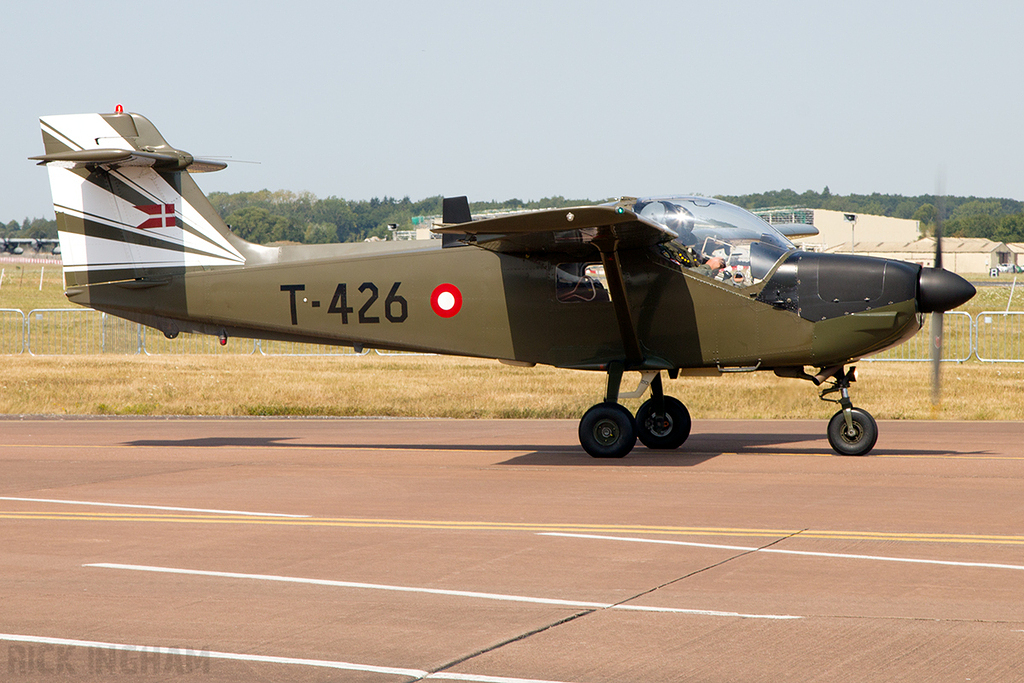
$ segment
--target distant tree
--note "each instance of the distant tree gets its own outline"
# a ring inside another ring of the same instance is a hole
[[[950,215],[951,219],[956,219],[980,215],[997,216],[1001,216],[1005,213],[1001,201],[995,200],[972,200],[959,205],[954,209]]]
[[[937,210],[934,204],[930,203],[925,203],[920,205],[911,217],[913,220],[917,220],[924,224],[931,224],[935,222]]]
[[[28,228],[23,230],[23,236],[35,239],[57,239],[57,225],[55,220],[50,220],[37,218],[29,222]]]
[[[1024,213],[1018,213],[1004,216],[1000,221],[991,239],[998,241],[1007,243],[1014,242],[1024,242]]]
[[[859,213],[863,213],[871,215],[888,215],[885,208],[881,202],[876,200],[868,203],[860,209]]]
[[[271,213],[268,209],[260,207],[247,207],[234,212],[227,217],[226,221],[231,227],[234,232],[244,239],[255,243],[264,244],[281,241],[301,241],[304,233],[293,224],[291,220],[284,216]]]
[[[895,217],[905,219],[911,219],[917,207],[917,203],[911,199],[903,199],[902,201],[898,202],[892,214]]]
[[[324,222],[322,223],[310,223],[305,227],[303,242],[307,244],[321,244],[337,242],[337,227],[331,223]]]
[[[944,223],[944,232],[950,236],[968,238],[980,237],[985,238],[991,238],[995,233],[1000,221],[994,216],[987,214],[973,214],[957,218],[952,218]]]

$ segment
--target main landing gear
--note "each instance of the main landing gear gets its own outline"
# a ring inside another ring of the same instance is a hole
[[[590,408],[580,421],[579,430],[580,442],[586,452],[596,458],[621,458],[630,452],[638,439],[650,449],[676,449],[689,437],[691,425],[690,415],[682,403],[673,397],[664,395],[660,374],[656,371],[643,372],[640,387],[630,394],[620,394],[619,390],[623,369],[617,364],[609,369],[608,389],[605,401]],[[638,409],[635,419],[628,409],[617,402],[620,397],[635,398],[643,395],[649,385],[653,396]]]

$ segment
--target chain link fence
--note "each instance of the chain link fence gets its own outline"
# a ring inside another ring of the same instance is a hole
[[[369,354],[369,349],[317,344],[231,338],[223,345],[217,336],[183,333],[174,339],[167,339],[162,333],[139,324],[89,309],[35,309],[26,314],[18,309],[0,309],[0,355],[144,354],[149,355],[180,354],[212,354],[282,356],[360,356]],[[946,313],[944,319],[943,361],[962,363],[974,358],[983,362],[1024,362],[1024,312],[989,312],[973,316],[964,312]],[[872,361],[926,361],[931,359],[931,320],[929,314],[920,333],[904,344],[866,359]],[[422,355],[378,350],[380,356]]]

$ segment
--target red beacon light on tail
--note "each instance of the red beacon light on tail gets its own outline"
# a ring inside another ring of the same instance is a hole
[[[115,113],[118,114],[123,114],[124,112],[123,106],[121,104],[117,104],[115,107]]]

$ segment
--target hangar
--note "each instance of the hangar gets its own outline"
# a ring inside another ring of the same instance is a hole
[[[770,224],[791,223],[810,224],[818,229],[819,235],[796,241],[802,248],[814,251],[833,251],[835,246],[844,243],[870,242],[879,243],[887,242],[904,243],[914,242],[921,238],[920,221],[867,214],[855,214],[832,210],[797,207],[771,207],[751,211]]]
[[[991,269],[1015,263],[1016,255],[1008,245],[983,238],[953,238],[945,237],[943,241],[943,268],[959,274],[988,274]],[[839,253],[853,253],[907,261],[927,267],[934,267],[935,239],[929,237],[910,242],[874,242],[860,241],[851,245],[848,241],[829,247],[828,252]]]
[[[935,243],[933,238],[921,236],[920,221],[867,214],[855,214],[838,211],[797,207],[774,207],[752,210],[756,214],[771,224],[788,223],[810,224],[818,229],[819,235],[795,242],[803,249],[835,253],[853,253],[912,262],[927,267],[934,266]],[[1010,245],[982,238],[947,238],[943,240],[944,268],[959,274],[982,274],[1000,266],[1016,265],[1020,253],[1024,259],[1024,245]]]

